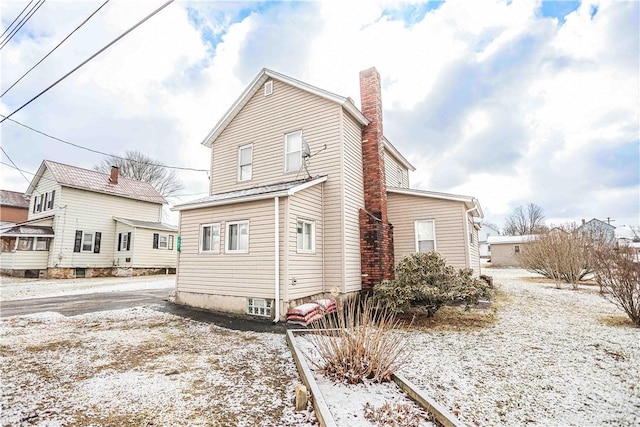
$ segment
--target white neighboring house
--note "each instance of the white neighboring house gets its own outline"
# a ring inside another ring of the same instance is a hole
[[[500,236],[500,231],[496,227],[486,223],[482,223],[478,235],[479,251],[479,255],[481,259],[491,259],[491,252],[490,247],[488,241],[488,237],[493,236]]]
[[[46,160],[41,165],[25,193],[31,197],[28,220],[0,231],[2,246],[0,265],[3,274],[27,277],[67,278],[118,275],[139,275],[175,272],[177,260],[177,227],[162,223],[162,208],[166,201],[150,184],[118,176],[118,168],[112,168],[110,175]]]

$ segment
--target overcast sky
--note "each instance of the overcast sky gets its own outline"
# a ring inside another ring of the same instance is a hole
[[[500,224],[516,206],[534,202],[543,208],[549,224],[611,217],[613,225],[640,225],[640,82],[639,1],[584,1],[580,2],[500,1],[393,2],[375,1],[277,2],[175,2],[14,116],[17,121],[72,143],[118,155],[134,148],[169,165],[209,169],[209,150],[200,143],[263,66],[359,102],[358,71],[375,65],[383,78],[384,133],[418,169],[410,176],[411,187],[474,196],[480,200],[487,220]],[[162,0],[131,2],[112,0],[36,69],[0,99],[0,114],[9,114],[162,4]],[[0,52],[2,93],[104,2],[48,0]],[[44,158],[91,169],[103,156],[58,142],[6,120],[1,126],[2,147],[20,168],[34,173]],[[208,178],[205,172],[178,172],[185,188],[173,203],[206,196]],[[18,172],[2,164],[0,188],[24,192],[29,184]],[[28,1],[2,1],[0,8],[3,31],[26,5]]]

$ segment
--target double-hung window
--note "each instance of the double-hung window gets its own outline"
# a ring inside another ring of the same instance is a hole
[[[238,169],[238,181],[251,180],[252,176],[252,150],[253,146],[250,144],[239,148],[238,157],[239,166]]]
[[[314,222],[307,221],[303,220],[297,220],[297,252],[313,252],[315,249],[315,226]]]
[[[302,131],[297,131],[285,135],[285,172],[295,172],[299,171],[302,165]]]
[[[425,253],[430,252],[436,250],[435,224],[433,220],[417,220],[415,224],[416,252]]]
[[[230,253],[244,253],[248,252],[249,244],[249,221],[239,221],[237,222],[227,222],[226,227],[226,236],[225,240],[226,244],[225,248],[225,252]]]
[[[91,233],[86,233],[86,231],[83,235],[82,246],[82,251],[85,252],[89,252],[93,251],[93,234]]]
[[[219,223],[215,224],[207,224],[201,225],[200,240],[200,252],[219,253],[220,251],[220,224]]]

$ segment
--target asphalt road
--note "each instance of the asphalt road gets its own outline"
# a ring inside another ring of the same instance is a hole
[[[29,314],[52,311],[68,316],[78,315],[93,312],[127,308],[151,304],[160,304],[164,306],[172,290],[168,289],[109,292],[29,299],[0,302],[0,317],[4,317]]]

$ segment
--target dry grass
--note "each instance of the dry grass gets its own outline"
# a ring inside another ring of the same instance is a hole
[[[613,316],[612,314],[608,316],[602,316],[598,317],[598,321],[605,325],[613,327],[619,327],[623,328],[634,327],[636,326],[631,320],[628,316],[620,315]]]
[[[494,300],[488,308],[472,308],[467,310],[462,306],[450,306],[444,307],[440,310],[432,317],[428,317],[425,315],[415,315],[408,314],[399,318],[402,323],[402,327],[408,330],[426,330],[442,332],[453,331],[470,331],[485,328],[494,324],[498,319],[498,313],[502,310],[510,303],[510,299],[505,293],[498,290],[495,294]]]

